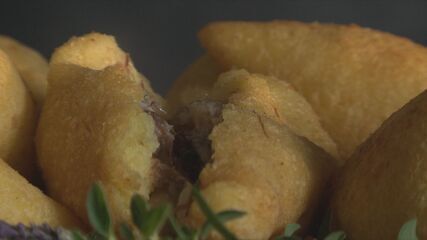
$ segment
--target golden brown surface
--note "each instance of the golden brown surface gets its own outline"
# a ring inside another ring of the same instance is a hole
[[[163,101],[161,97],[154,93],[148,80],[134,68],[133,64],[129,55],[122,50],[118,45],[114,37],[109,35],[93,32],[77,37],[73,37],[61,46],[55,50],[50,60],[50,64],[67,63],[73,64],[96,70],[101,70],[105,68],[116,64],[129,65],[129,69],[135,76],[135,78],[140,78],[145,89],[150,92],[151,95],[156,98],[157,102],[162,103]]]
[[[347,162],[341,176],[337,181],[338,185],[332,203],[333,218],[338,228],[343,229],[351,240],[395,239],[401,226],[411,218],[418,217],[418,228],[424,229],[423,235],[419,235],[419,239],[427,239],[425,209],[427,205],[426,199],[427,195],[427,114],[427,91],[423,93],[392,115],[352,156]]]
[[[29,93],[26,88],[17,71],[14,67],[6,54],[0,50],[0,158],[4,159],[7,163],[20,173],[30,180],[35,177],[35,166],[33,141],[35,126],[35,115],[34,104]]]
[[[54,227],[58,226],[71,227],[79,227],[79,221],[66,209],[45,195],[38,189],[29,183],[8,165],[0,159],[0,203],[0,219],[12,224],[22,223],[27,225],[32,224],[41,224],[46,223]]]
[[[166,96],[167,100],[167,106],[168,114],[172,116],[181,108],[186,105],[196,100],[200,100],[206,98],[221,72],[219,68],[216,65],[211,57],[206,54],[199,58],[187,68],[173,84]]]
[[[87,220],[85,205],[86,195],[92,183],[99,180],[102,184],[108,199],[113,218],[118,222],[129,219],[129,204],[132,194],[139,193],[147,198],[153,187],[153,179],[156,174],[152,155],[159,145],[157,138],[154,132],[154,123],[152,117],[141,109],[141,102],[147,92],[142,88],[140,78],[135,78],[128,66],[116,65],[100,70],[93,70],[70,64],[53,64],[49,74],[49,90],[41,116],[36,141],[40,165],[51,196],[71,209],[80,217]]]
[[[264,115],[290,128],[295,134],[305,137],[329,153],[341,162],[338,157],[336,145],[322,127],[317,116],[314,112],[310,105],[290,84],[273,77],[269,77],[258,74],[250,74],[244,70],[232,70],[221,75],[212,90],[211,98],[225,102],[229,102],[255,111],[260,115]]]
[[[0,35],[0,49],[4,51],[9,57],[17,69],[21,77],[31,94],[38,106],[41,107],[46,94],[47,84],[48,64],[46,60],[40,53],[18,41],[7,36]]]
[[[316,23],[309,24],[288,21],[262,22],[221,22],[209,24],[199,34],[200,40],[210,56],[225,69],[229,69],[233,66],[246,69],[251,72],[273,75],[292,84],[307,100],[318,114],[325,129],[337,143],[340,155],[347,158],[358,145],[364,141],[387,117],[427,87],[427,49],[408,40],[391,34],[351,25],[320,24]]]
[[[216,126],[210,136],[214,153],[212,162],[205,167],[200,176],[200,187],[205,198],[213,210],[217,212],[222,210],[231,209],[243,211],[247,213],[243,218],[229,222],[228,226],[241,239],[266,239],[289,223],[297,222],[304,212],[313,212],[332,170],[333,159],[321,149],[304,138],[299,137],[286,127],[280,124],[254,112],[250,109],[244,109],[228,103],[223,110],[223,122]],[[203,221],[203,216],[194,202],[190,209],[188,218],[192,225],[200,225]]]

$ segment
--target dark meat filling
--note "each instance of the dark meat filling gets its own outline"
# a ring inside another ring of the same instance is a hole
[[[204,100],[194,102],[181,109],[172,120],[175,131],[175,140],[173,144],[173,162],[178,171],[179,171],[188,179],[192,182],[196,181],[200,172],[206,163],[210,163],[212,155],[211,142],[208,137],[215,125],[222,121],[222,117],[221,115],[223,104],[220,102]]]
[[[148,94],[141,103],[141,108],[152,117],[155,123],[155,133],[159,142],[159,147],[152,156],[160,161],[155,162],[154,185],[154,189],[150,197],[154,203],[163,201],[167,198],[171,202],[175,202],[176,198],[187,181],[180,176],[181,175],[192,182],[196,181],[200,172],[206,163],[210,162],[212,153],[211,147],[211,143],[208,137],[215,125],[222,121],[222,103],[213,101],[197,101],[190,104],[175,115],[171,122],[174,126],[174,129],[165,119],[166,113]]]
[[[160,161],[154,161],[153,166],[153,189],[150,195],[150,204],[155,206],[165,202],[176,203],[180,193],[187,181],[175,170],[172,160],[172,151],[174,139],[173,128],[165,119],[167,113],[155,102],[152,99],[148,94],[144,99],[141,103],[141,108],[153,118],[155,125],[155,133],[159,142],[159,147],[153,155],[152,157]]]
[[[144,111],[152,116],[155,124],[155,133],[158,139],[159,143],[159,147],[153,156],[161,161],[165,164],[172,165],[172,150],[174,139],[173,131],[173,127],[165,120],[166,112],[155,102],[154,102],[150,96],[146,95],[141,103],[141,106]]]

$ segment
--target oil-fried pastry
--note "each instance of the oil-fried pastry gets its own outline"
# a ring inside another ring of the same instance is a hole
[[[339,161],[336,145],[329,135],[323,129],[317,116],[308,102],[289,84],[274,77],[270,77],[257,74],[251,74],[244,70],[233,70],[221,75],[212,89],[210,96],[213,99],[224,102],[230,101],[241,106],[251,109],[259,114],[263,114],[279,123],[287,125],[295,134],[305,137],[309,140],[317,145],[333,156]]]
[[[397,239],[399,230],[404,223],[413,218],[417,218],[418,239],[427,239],[427,216],[426,212],[427,180],[427,124],[427,92],[423,92],[386,120],[381,127],[362,144],[348,160],[338,179],[335,193],[332,202],[332,219],[336,227],[345,231],[349,239],[360,240],[389,239]]]
[[[101,70],[109,66],[117,64],[128,65],[130,70],[135,76],[135,78],[140,78],[144,87],[156,100],[159,104],[163,105],[163,99],[154,92],[149,81],[140,73],[135,69],[131,60],[130,56],[121,49],[113,36],[95,32],[93,32],[77,37],[73,37],[61,46],[55,50],[51,58],[50,63],[51,65],[59,63],[67,63],[79,65],[90,69]]]
[[[173,115],[181,108],[188,104],[197,100],[206,99],[209,94],[211,89],[218,78],[219,74],[222,72],[220,69],[211,57],[205,54],[193,63],[182,73],[178,79],[174,81],[166,96],[167,104],[167,110],[169,115]]]
[[[290,83],[306,98],[320,118],[323,126],[337,144],[340,155],[346,158],[392,113],[427,88],[427,49],[407,39],[387,33],[353,25],[344,25],[294,22],[295,21],[274,21],[270,22],[219,22],[210,24],[201,30],[199,34],[200,39],[207,52],[223,70],[235,67],[246,69],[250,72],[275,76]]]
[[[129,203],[132,195],[138,193],[150,200],[165,197],[174,196],[174,191],[179,191],[179,185],[184,182],[170,166],[169,161],[173,138],[170,132],[171,128],[162,118],[162,111],[142,83],[141,78],[132,73],[131,65],[117,64],[98,71],[71,64],[52,64],[49,75],[49,90],[42,113],[37,134],[37,147],[40,165],[51,196],[71,209],[80,217],[87,220],[85,205],[86,195],[92,183],[100,181],[106,192],[113,218],[117,223],[130,220]]]
[[[35,117],[35,109],[33,101],[18,73],[9,58],[4,52],[0,50],[0,157],[21,174],[30,180],[34,180],[36,176],[36,166],[35,162],[33,141],[36,122]]]
[[[175,166],[191,181],[198,181],[202,193],[211,208],[216,212],[231,209],[247,212],[244,217],[230,222],[226,225],[241,239],[267,239],[290,223],[298,222],[306,226],[310,221],[329,179],[337,164],[333,158],[323,150],[305,138],[294,133],[310,135],[310,131],[319,127],[315,119],[307,122],[307,129],[301,129],[293,117],[299,116],[303,122],[310,116],[316,116],[306,107],[307,103],[284,82],[258,75],[251,75],[245,71],[236,70],[222,75],[207,99],[198,100],[181,109],[171,120],[176,132],[174,146]],[[200,226],[204,221],[204,216],[193,201],[185,214],[180,216],[192,226]],[[276,105],[286,99],[292,102],[287,105]],[[213,233],[211,238],[216,239],[220,237]],[[286,88],[290,88],[282,92]]]
[[[335,157],[337,161],[342,162],[338,155],[335,143],[323,129],[317,116],[310,105],[290,84],[272,77],[263,76],[258,74],[250,74],[244,70],[234,70],[224,74],[217,81],[219,73],[213,69],[206,71],[206,66],[212,63],[209,56],[203,56],[182,75],[173,86],[168,96],[167,103],[170,111],[169,116],[184,108],[185,104],[206,99],[214,99],[220,101],[228,101],[228,97],[233,94],[233,100],[255,110],[260,114],[264,114],[282,124],[287,124],[297,135],[304,136],[322,148]],[[204,76],[208,79],[204,81]]]
[[[19,73],[26,86],[31,93],[33,98],[37,104],[39,108],[41,107],[46,94],[47,85],[48,63],[44,57],[37,51],[10,37],[2,35],[0,35],[0,49],[4,51],[9,57],[15,66]]]
[[[0,159],[0,213],[0,219],[9,223],[14,224],[22,223],[27,225],[32,224],[42,224],[46,223],[54,227],[60,226],[64,227],[73,228],[79,227],[79,220],[68,210],[42,193],[40,190],[33,186],[18,173]]]

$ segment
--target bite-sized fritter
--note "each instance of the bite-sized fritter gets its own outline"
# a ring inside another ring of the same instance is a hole
[[[173,108],[199,100],[212,99],[223,102],[227,102],[229,97],[233,94],[233,101],[256,111],[260,114],[264,114],[282,124],[286,124],[293,131],[298,135],[305,137],[324,149],[336,158],[340,162],[342,162],[337,153],[337,149],[334,142],[322,127],[316,114],[310,105],[290,84],[272,77],[263,76],[258,74],[250,74],[244,70],[233,70],[223,74],[218,78],[213,71],[204,72],[209,74],[203,75],[205,63],[211,63],[209,56],[204,56],[199,60],[175,83],[171,90],[167,100],[169,106],[173,106],[171,111],[177,111]],[[179,93],[180,90],[187,95]],[[205,81],[202,77],[209,78]]]
[[[252,75],[242,70],[234,70],[222,75],[207,99],[196,101],[181,109],[171,121],[176,131],[176,139],[174,145],[175,163],[180,171],[192,181],[198,179],[202,193],[211,207],[217,212],[230,209],[240,210],[248,213],[242,218],[227,224],[240,239],[267,239],[289,223],[298,222],[305,226],[309,223],[316,208],[330,176],[338,164],[329,154],[306,139],[314,138],[321,145],[332,151],[334,146],[327,134],[315,135],[322,131],[309,105],[287,84],[276,79],[258,75]],[[200,226],[204,221],[203,215],[199,210],[196,203],[192,203],[187,216],[183,217],[191,226]],[[308,125],[303,129],[297,119]],[[214,240],[220,236],[213,235]]]
[[[27,86],[39,108],[40,108],[42,104],[46,94],[47,84],[48,64],[46,60],[40,53],[33,49],[16,40],[9,37],[0,35],[0,49],[4,51],[9,57],[17,69],[26,86]]]
[[[332,217],[337,227],[345,231],[349,239],[359,240],[396,239],[401,226],[410,219],[418,217],[418,239],[427,239],[426,211],[427,181],[427,92],[423,92],[384,122],[382,126],[359,147],[347,162],[337,181],[336,191],[332,203]]]
[[[344,25],[294,22],[290,21],[275,21],[271,22],[221,22],[209,24],[199,34],[200,40],[210,56],[225,70],[233,67],[246,68],[249,72],[273,75],[292,84],[307,100],[318,114],[325,129],[337,143],[340,155],[347,158],[358,145],[362,143],[388,116],[422,91],[427,88],[427,49],[407,39],[383,32],[351,25]]]
[[[4,159],[9,165],[30,180],[35,178],[36,169],[35,165],[33,140],[36,122],[35,117],[35,109],[34,104],[29,93],[15,68],[7,55],[0,50],[0,158]]]
[[[245,70],[233,70],[221,75],[212,90],[211,98],[217,100],[224,102],[231,101],[234,103],[257,112],[259,114],[263,114],[270,118],[288,126],[295,134],[306,138],[320,147],[340,161],[335,143],[323,129],[317,116],[310,105],[291,85],[286,82],[273,77],[269,77],[258,74],[250,74]]]
[[[135,77],[141,79],[145,89],[155,98],[158,103],[163,104],[163,99],[152,90],[150,83],[146,78],[135,69],[129,55],[122,50],[118,45],[114,37],[112,36],[100,33],[93,32],[77,37],[73,37],[61,46],[55,50],[50,60],[50,64],[67,63],[73,64],[96,70],[101,70],[109,66],[117,64],[128,65],[130,70]]]
[[[221,110],[222,121],[213,127],[210,139],[213,154],[203,169],[199,177],[199,182],[202,193],[211,208],[216,212],[232,209],[246,212],[245,216],[240,219],[229,222],[228,227],[241,239],[267,239],[274,233],[282,230],[287,224],[297,222],[307,225],[325,187],[334,165],[332,158],[322,150],[304,138],[297,136],[288,128],[272,120],[249,109],[245,109],[232,104],[227,104]],[[200,226],[204,221],[204,216],[200,211],[197,204],[192,203],[186,219],[191,226]],[[212,235],[215,240],[220,236]]]
[[[207,98],[211,89],[216,81],[221,71],[217,66],[211,57],[207,55],[203,55],[188,67],[173,84],[167,94],[167,106],[168,114],[172,116],[181,108],[194,101]]]
[[[86,195],[91,185],[96,181],[100,181],[106,192],[113,218],[118,223],[129,220],[129,202],[133,194],[138,193],[149,199],[153,193],[157,196],[165,192],[173,196],[173,191],[179,191],[172,186],[179,186],[182,181],[169,166],[169,158],[165,157],[171,150],[171,140],[170,127],[162,118],[162,112],[143,86],[141,79],[133,74],[129,65],[117,64],[101,70],[94,70],[70,64],[52,64],[49,73],[49,89],[42,112],[36,139],[39,161],[48,190],[52,197],[70,208],[80,217],[87,220],[85,205]]]
[[[41,191],[32,185],[9,166],[4,161],[0,159],[0,203],[0,219],[11,224],[23,223],[24,224],[42,224],[46,223],[53,227],[61,226],[65,227],[74,228],[79,227],[79,220],[68,210],[42,193]]]

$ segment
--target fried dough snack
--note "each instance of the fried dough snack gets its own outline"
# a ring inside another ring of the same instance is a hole
[[[140,78],[145,89],[155,98],[158,103],[163,104],[163,99],[152,90],[150,83],[146,78],[135,69],[129,55],[122,50],[118,45],[114,37],[109,35],[94,32],[77,37],[73,37],[61,46],[55,50],[51,58],[50,64],[67,63],[79,65],[88,68],[96,70],[101,70],[109,66],[117,64],[128,65],[132,73],[136,78]]]
[[[305,139],[296,135],[288,128],[250,110],[242,108],[232,104],[227,104],[222,111],[223,121],[216,126],[210,136],[213,150],[212,162],[207,165],[202,171],[199,178],[200,187],[205,198],[211,208],[216,212],[224,210],[233,209],[247,212],[243,218],[229,222],[228,227],[241,239],[267,239],[274,233],[284,228],[287,224],[295,222],[306,223],[312,213],[332,171],[333,161],[324,151]],[[188,214],[188,218],[190,225],[200,226],[204,221],[204,216],[200,211],[197,204],[193,203]],[[217,239],[220,237],[214,234],[213,239]]]
[[[40,109],[46,94],[47,84],[48,64],[45,58],[39,53],[35,50],[29,47],[18,41],[7,36],[0,35],[0,49],[4,51],[9,57],[17,69],[19,73],[25,84],[31,93],[33,98],[37,104]]]
[[[313,23],[309,24],[290,21],[262,22],[219,22],[210,24],[201,30],[199,34],[202,45],[206,48],[209,55],[224,69],[235,67],[244,68],[251,72],[273,75],[292,84],[306,98],[320,118],[325,129],[337,143],[340,155],[346,158],[392,113],[401,107],[412,98],[427,88],[427,49],[407,39],[390,34],[353,25],[342,25]]]
[[[86,219],[85,203],[86,195],[92,183],[100,181],[106,192],[113,218],[118,222],[129,220],[129,202],[132,195],[138,193],[149,199],[152,192],[164,182],[174,177],[170,172],[165,176],[162,171],[168,171],[164,164],[153,156],[159,148],[162,126],[160,121],[151,110],[144,109],[143,103],[154,109],[154,103],[145,103],[149,97],[147,91],[142,87],[141,79],[133,74],[129,65],[122,65],[118,64],[101,70],[93,70],[70,64],[53,64],[49,74],[49,90],[41,116],[37,136],[37,147],[40,165],[50,194],[55,199],[72,209],[80,218]]]
[[[299,134],[318,140],[319,144],[333,151],[334,146],[327,134],[322,131],[316,117],[305,100],[286,83],[276,79],[249,73],[243,70],[234,70],[221,75],[207,99],[194,102],[185,107],[171,120],[175,127],[177,144],[183,134],[193,145],[179,146],[188,150],[194,148],[204,162],[204,166],[198,179],[202,193],[212,209],[217,212],[230,209],[240,210],[248,213],[243,218],[230,222],[229,227],[240,239],[267,239],[291,222],[298,222],[306,226],[310,221],[331,173],[338,165],[331,156]],[[204,221],[203,215],[199,210],[197,204],[192,203],[186,219],[191,226],[200,226]],[[189,162],[190,167],[200,164],[190,157],[195,155],[185,152],[183,160]],[[206,146],[199,146],[207,143],[211,149],[210,155],[206,153]],[[210,141],[201,140],[203,133]],[[211,133],[205,132],[207,127],[212,129]],[[194,130],[189,131],[189,126],[193,126]],[[213,240],[220,236],[212,235]],[[320,132],[324,133],[316,136]]]
[[[400,228],[407,220],[418,216],[419,239],[427,239],[425,208],[427,204],[425,200],[427,193],[427,127],[425,123],[427,119],[427,92],[425,91],[411,101],[385,121],[381,127],[357,150],[347,162],[338,180],[335,195],[332,202],[333,219],[337,225],[345,231],[349,239],[360,240],[383,239],[396,239]]]
[[[74,228],[79,226],[79,221],[66,209],[45,195],[38,189],[29,183],[2,160],[0,158],[0,181],[1,185],[0,190],[0,219],[12,224],[22,223],[25,224],[41,224],[46,223],[54,227],[61,226]]]
[[[224,102],[231,101],[236,104],[255,111],[259,114],[263,114],[279,123],[287,125],[295,134],[305,137],[323,149],[334,157],[338,158],[337,149],[335,144],[327,133],[323,130],[318,118],[308,102],[286,82],[273,77],[269,77],[257,74],[250,74],[244,70],[233,70],[221,75],[212,90],[211,98],[217,100]]]
[[[166,97],[168,114],[172,116],[181,108],[194,101],[207,98],[211,89],[218,78],[219,74],[222,72],[211,57],[205,54],[189,66],[180,76],[177,80],[175,80],[172,86],[169,90]]]
[[[167,102],[169,114],[174,113],[184,106],[194,101],[206,99],[212,99],[220,101],[227,101],[229,96],[239,90],[239,94],[234,94],[233,99],[248,107],[256,109],[258,113],[265,114],[269,117],[283,124],[287,124],[296,134],[307,138],[322,148],[335,157],[337,161],[342,162],[338,155],[335,143],[323,129],[317,116],[310,105],[293,87],[284,81],[281,81],[273,77],[269,77],[255,74],[250,74],[244,70],[234,70],[224,74],[217,81],[219,74],[219,69],[208,67],[213,65],[212,59],[206,55],[199,59],[183,73],[181,77],[174,83],[168,94]]]
[[[9,165],[30,180],[34,180],[36,168],[35,165],[33,140],[35,128],[35,113],[34,104],[29,93],[26,89],[24,84],[9,58],[5,53],[0,50],[0,158],[4,159]]]

